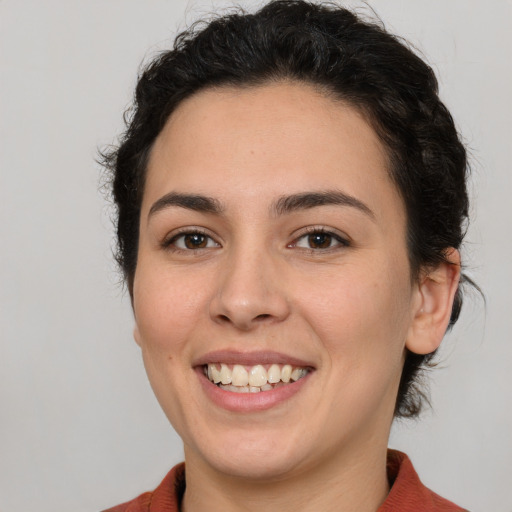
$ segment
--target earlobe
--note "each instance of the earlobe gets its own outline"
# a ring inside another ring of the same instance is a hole
[[[460,253],[455,249],[451,248],[446,253],[446,261],[441,263],[437,267],[426,272],[421,277],[416,291],[418,298],[413,316],[406,343],[406,347],[412,352],[418,354],[428,354],[433,352],[439,347],[447,329],[450,320],[454,298],[459,284],[460,276]]]

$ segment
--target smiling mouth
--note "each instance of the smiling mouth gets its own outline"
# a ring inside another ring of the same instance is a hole
[[[242,393],[256,393],[270,391],[278,387],[288,385],[306,376],[311,370],[305,367],[293,367],[289,364],[281,365],[277,364],[265,365],[260,364],[248,367],[239,364],[231,365],[223,363],[217,364],[208,364],[203,366],[203,371],[206,377],[214,384],[227,391]]]

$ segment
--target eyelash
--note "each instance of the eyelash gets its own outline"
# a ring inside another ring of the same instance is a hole
[[[161,244],[164,249],[169,250],[176,252],[195,252],[200,251],[204,249],[210,249],[215,247],[202,247],[190,248],[178,247],[175,243],[181,238],[185,239],[186,236],[192,237],[196,235],[203,237],[207,240],[207,244],[212,242],[218,247],[220,247],[220,244],[214,240],[212,236],[200,229],[194,228],[189,228],[173,234],[172,236],[165,239]]]
[[[333,251],[345,247],[349,247],[351,244],[347,239],[323,227],[312,226],[307,228],[286,247],[289,248],[296,248],[313,253]],[[220,247],[219,243],[215,241],[213,237],[203,230],[195,228],[189,228],[174,234],[170,237],[165,239],[161,244],[164,249],[176,252],[195,252],[216,247]],[[324,248],[302,247],[298,245],[298,241],[314,235],[323,235],[330,238],[330,242],[337,242]],[[214,243],[215,247],[197,247],[193,248],[189,247],[179,247],[175,244],[179,239],[192,236],[197,235],[207,239],[207,244]]]
[[[313,253],[333,251],[342,248],[351,246],[351,244],[348,239],[323,227],[312,226],[305,229],[303,233],[298,236],[292,243],[287,246],[290,248],[296,247]],[[301,247],[298,246],[298,242],[302,239],[313,236],[314,235],[323,235],[331,238],[331,241],[338,242],[325,248]]]

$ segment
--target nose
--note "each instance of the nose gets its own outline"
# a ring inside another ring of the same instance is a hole
[[[220,270],[218,285],[210,304],[210,316],[216,323],[230,325],[244,331],[249,331],[263,324],[268,324],[283,321],[289,314],[289,305],[286,295],[286,281],[279,272],[278,265],[270,253],[262,250],[248,253],[245,251],[236,251],[227,258],[224,267]]]

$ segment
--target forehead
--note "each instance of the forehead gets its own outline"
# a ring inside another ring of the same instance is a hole
[[[259,198],[262,202],[278,195],[302,192],[306,190],[340,189],[363,200],[372,203],[377,212],[384,206],[394,204],[394,208],[403,208],[397,190],[389,177],[387,154],[377,135],[358,109],[323,94],[311,85],[288,82],[243,88],[225,87],[201,91],[181,103],[171,116],[155,142],[150,157],[143,204],[143,210],[148,208],[151,201],[170,191],[203,193],[228,200],[246,197]]]

